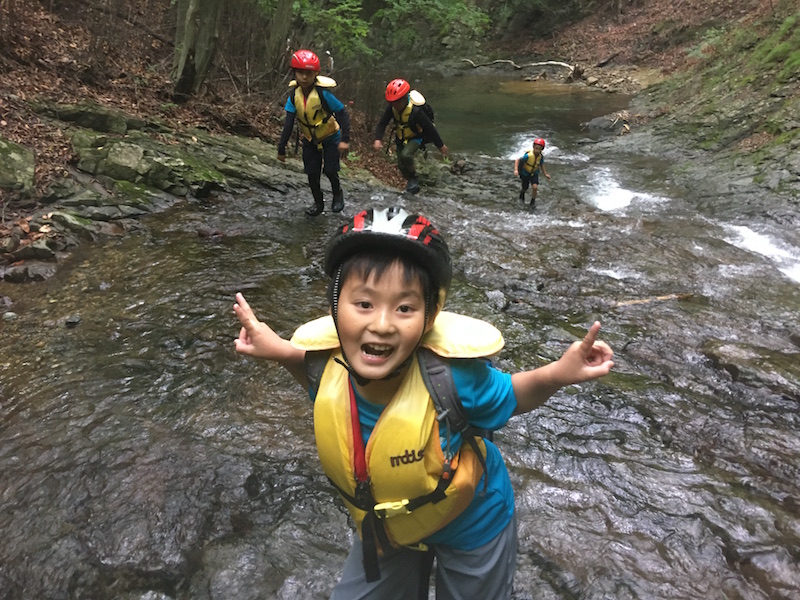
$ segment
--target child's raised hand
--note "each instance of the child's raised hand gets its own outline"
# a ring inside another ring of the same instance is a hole
[[[242,326],[238,338],[234,341],[236,352],[255,357],[281,361],[284,357],[288,341],[282,338],[267,325],[256,318],[251,308],[241,293],[236,293],[236,302],[233,309]]]
[[[608,374],[613,366],[611,349],[605,342],[597,340],[601,322],[594,322],[583,340],[572,343],[559,360],[538,368],[513,374],[512,382],[517,402],[517,408],[514,414],[526,413],[540,406],[555,393],[565,386],[598,378]]]
[[[559,360],[565,376],[573,384],[598,378],[608,374],[614,364],[612,360],[613,352],[608,344],[596,339],[601,327],[600,321],[595,321],[584,338],[579,342],[574,342]]]

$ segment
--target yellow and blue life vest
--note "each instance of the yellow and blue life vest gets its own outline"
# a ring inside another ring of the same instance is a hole
[[[385,407],[369,438],[363,453],[369,484],[369,500],[364,503],[354,463],[358,454],[357,444],[360,431],[354,429],[353,410],[357,411],[348,373],[335,359],[343,360],[333,320],[328,316],[302,325],[290,340],[294,347],[308,351],[331,350],[320,380],[314,408],[315,433],[319,456],[326,474],[341,494],[362,538],[365,519],[380,524],[376,536],[394,546],[413,546],[448,524],[470,504],[482,474],[486,451],[484,442],[479,437],[474,447],[464,442],[454,457],[445,457],[442,447],[436,410],[417,361],[413,361],[394,396]],[[504,343],[501,333],[489,323],[442,310],[433,327],[424,337],[420,345],[445,358],[470,358],[485,357],[499,352]]]
[[[306,97],[302,90],[295,80],[291,81],[289,85],[295,88],[293,102],[296,110],[296,114],[302,135],[307,140],[315,144],[322,142],[323,140],[339,131],[340,127],[334,116],[326,108],[323,102],[319,88],[334,88],[336,84],[333,79],[322,76],[317,76],[314,86]]]
[[[525,173],[531,174],[539,169],[541,165],[543,158],[543,154],[539,153],[538,157],[534,152],[532,147],[531,149],[527,151],[527,158],[521,167],[527,172]]]

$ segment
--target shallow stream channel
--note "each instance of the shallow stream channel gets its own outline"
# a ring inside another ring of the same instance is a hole
[[[520,539],[514,599],[787,599],[800,597],[800,234],[792,207],[749,202],[726,192],[699,194],[679,154],[663,155],[657,139],[644,134],[617,136],[584,127],[591,119],[627,108],[629,99],[585,88],[478,75],[426,83],[438,127],[453,156],[445,163],[430,149],[419,196],[346,180],[346,209],[311,219],[302,214],[311,201],[302,173],[279,185],[188,200],[144,219],[131,234],[79,247],[47,282],[3,287],[19,317],[0,326],[0,600],[122,599],[127,600],[315,600],[328,598],[352,540],[347,515],[320,469],[313,438],[311,402],[281,368],[235,355],[232,344],[239,328],[231,307],[240,290],[261,317],[286,337],[301,323],[326,313],[323,253],[327,238],[360,208],[398,205],[429,216],[449,241],[456,271],[447,309],[488,320],[502,330],[507,344],[495,362],[506,371],[529,369],[555,359],[596,320],[603,322],[601,337],[614,348],[616,368],[603,380],[563,389],[538,411],[514,418],[496,436],[515,486]],[[512,161],[536,137],[545,137],[549,181],[543,179],[534,211],[520,201]]]

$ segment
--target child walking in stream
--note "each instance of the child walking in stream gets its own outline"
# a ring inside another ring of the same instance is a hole
[[[549,181],[551,177],[546,171],[543,151],[545,147],[545,140],[541,138],[536,138],[533,143],[532,148],[514,161],[514,175],[519,177],[521,184],[521,190],[519,196],[519,200],[524,202],[527,189],[530,187],[532,191],[532,195],[529,206],[535,209],[535,203],[538,191],[540,170]]]

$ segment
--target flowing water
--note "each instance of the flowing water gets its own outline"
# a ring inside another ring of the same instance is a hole
[[[770,365],[796,364],[800,297],[800,238],[785,206],[739,211],[727,197],[695,197],[672,160],[630,149],[582,129],[582,122],[625,107],[627,99],[588,90],[478,76],[441,80],[428,92],[440,131],[455,157],[467,160],[466,189],[450,179],[415,196],[346,184],[346,213],[307,220],[301,212],[310,201],[300,176],[293,190],[254,190],[183,203],[144,220],[138,232],[82,248],[64,261],[54,279],[27,286],[0,285],[19,319],[0,323],[0,599],[326,599],[352,539],[346,516],[318,468],[308,400],[283,370],[235,355],[232,342],[239,329],[232,310],[234,292],[242,291],[260,316],[283,335],[326,310],[321,264],[325,239],[359,207],[398,204],[429,215],[449,239],[457,271],[447,309],[484,318],[502,329],[507,343],[497,362],[508,371],[531,368],[556,358],[597,318],[617,355],[614,373],[602,381],[566,388],[535,413],[516,417],[495,438],[507,460],[517,495],[520,544],[514,599],[800,598],[800,412],[798,391],[774,368],[774,381],[766,383],[715,367],[705,351],[710,343],[770,356]],[[543,180],[535,212],[520,204],[511,161],[536,136],[545,137],[549,182]]]

